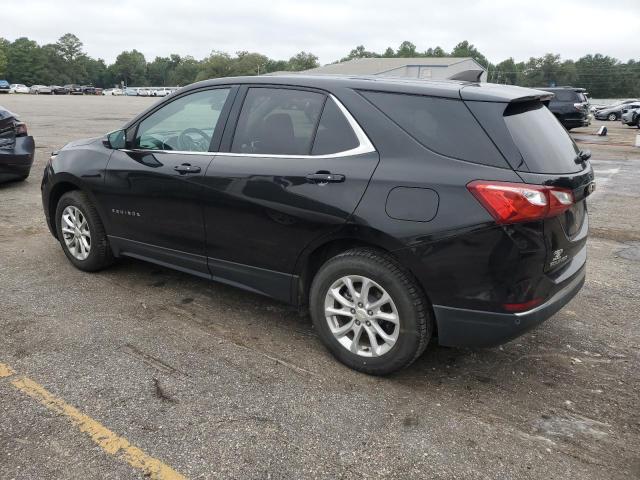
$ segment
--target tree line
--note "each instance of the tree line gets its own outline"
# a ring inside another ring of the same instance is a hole
[[[256,75],[281,71],[301,71],[319,66],[318,57],[311,53],[302,51],[287,60],[276,60],[259,53],[240,51],[232,54],[215,50],[201,61],[192,57],[173,54],[148,61],[143,54],[135,49],[121,52],[112,64],[108,65],[101,59],[94,59],[83,50],[83,43],[73,34],[67,33],[51,44],[41,45],[23,36],[12,42],[0,37],[0,78],[5,78],[13,83],[59,85],[74,83],[106,87],[121,84],[136,86],[180,86],[204,79],[240,75]],[[357,46],[339,61],[361,58],[388,57],[471,57],[487,69],[489,82],[532,87],[570,85],[586,88],[594,98],[612,98],[640,96],[640,61],[631,59],[624,63],[615,58],[600,54],[588,54],[576,60],[562,60],[559,54],[549,53],[541,57],[531,57],[528,61],[516,62],[512,57],[494,65],[468,41],[461,41],[449,52],[438,46],[420,52],[412,42],[403,41],[397,49],[389,47],[383,52],[368,51],[364,46]]]

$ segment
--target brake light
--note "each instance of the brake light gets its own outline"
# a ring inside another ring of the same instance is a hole
[[[572,206],[575,201],[571,190],[554,187],[506,182],[495,182],[478,180],[468,183],[467,188],[494,218],[497,224],[509,224],[523,222],[535,221],[560,215]]]
[[[16,124],[16,136],[25,136],[28,134],[27,131],[27,127],[26,123],[21,122]]]
[[[581,103],[574,103],[574,108],[578,111],[584,111],[585,105]]]

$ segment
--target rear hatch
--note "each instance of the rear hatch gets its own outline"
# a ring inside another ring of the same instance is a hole
[[[586,242],[588,230],[588,221],[586,199],[595,186],[593,170],[588,160],[580,161],[580,150],[568,133],[544,104],[548,99],[542,91],[539,97],[529,95],[506,102],[491,103],[470,101],[466,103],[512,166],[524,183],[569,189],[573,193],[574,203],[568,210],[558,216],[542,220],[546,247],[546,260],[544,271],[552,276],[570,274],[582,266],[586,257]]]

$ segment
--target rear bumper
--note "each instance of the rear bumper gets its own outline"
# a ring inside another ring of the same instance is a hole
[[[499,345],[512,339],[539,325],[557,312],[573,298],[584,285],[586,274],[586,267],[584,264],[571,280],[560,290],[544,303],[529,311],[518,313],[501,313],[472,310],[435,305],[433,307],[437,323],[439,344],[446,346],[470,346],[483,347]]]
[[[0,179],[9,178],[14,176],[19,177],[30,174],[29,173],[34,160],[35,143],[32,136],[17,137],[14,148],[10,149],[0,149]]]

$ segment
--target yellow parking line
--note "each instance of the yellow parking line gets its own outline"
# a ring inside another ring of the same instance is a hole
[[[1,363],[0,364],[0,378],[7,377],[11,376],[12,375],[16,373],[7,365],[2,363]]]
[[[140,449],[130,444],[126,439],[119,436],[98,422],[62,400],[31,379],[24,377],[19,377],[11,380],[11,384],[20,391],[33,398],[49,409],[68,418],[81,432],[88,434],[92,441],[102,448],[106,453],[123,459],[133,467],[141,471],[151,479],[160,480],[186,480],[186,478],[159,460],[150,456]],[[0,378],[12,376],[16,373],[7,365],[0,363]]]

